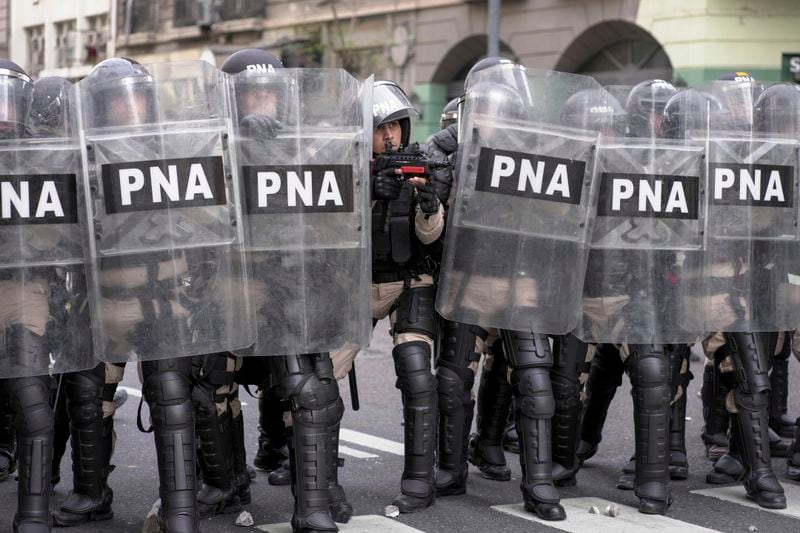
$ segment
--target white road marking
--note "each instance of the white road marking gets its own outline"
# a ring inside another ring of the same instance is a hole
[[[126,386],[118,386],[118,389],[124,390],[131,396],[138,397],[136,398],[140,398],[142,397],[142,393],[140,389],[138,389]]]
[[[382,451],[401,456],[404,456],[404,445],[400,443],[368,434],[352,430],[342,428],[340,432],[340,440],[352,443],[357,445]]]
[[[337,524],[341,533],[423,533],[424,532],[386,517],[375,515],[363,515],[361,516],[355,516],[346,524]],[[292,533],[292,529],[290,523],[282,523],[280,524],[258,525],[255,529],[269,533]]]
[[[377,455],[361,451],[344,445],[339,445],[339,453],[345,455],[361,459],[377,458],[379,456]]]
[[[580,533],[602,531],[607,531],[617,533],[640,533],[644,531],[653,531],[669,533],[718,533],[714,530],[664,516],[643,514],[633,507],[619,504],[620,514],[616,517],[610,517],[604,514],[597,515],[588,513],[591,506],[597,506],[602,514],[606,507],[613,502],[599,498],[591,497],[562,499],[561,502],[567,513],[566,521],[548,521],[542,520],[535,515],[526,511],[523,504],[517,504],[493,506],[492,509],[563,531],[571,533]]]
[[[773,513],[800,519],[800,487],[790,482],[788,483],[784,482],[782,485],[784,489],[787,501],[787,508],[778,510],[762,508],[753,501],[747,498],[745,490],[742,485],[735,485],[706,489],[702,489],[691,491],[691,493],[715,498],[741,505]]]

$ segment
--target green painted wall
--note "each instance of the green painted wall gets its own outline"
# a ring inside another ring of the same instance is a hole
[[[414,86],[414,93],[418,99],[418,103],[422,114],[422,118],[416,121],[413,127],[412,136],[412,141],[423,142],[431,134],[439,130],[439,122],[442,110],[446,104],[447,88],[447,84],[429,83],[419,84]]]
[[[674,0],[667,2],[660,0],[641,0],[635,22],[649,31],[664,47],[673,65],[676,75],[691,85],[713,79],[725,72],[744,70],[763,81],[780,81],[782,52],[798,51],[800,45],[800,0]]]

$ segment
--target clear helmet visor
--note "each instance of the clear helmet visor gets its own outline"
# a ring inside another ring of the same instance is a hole
[[[69,81],[58,78],[43,78],[34,83],[29,115],[29,125],[33,135],[39,137],[71,137],[74,133],[72,114],[74,110],[73,99],[74,93],[73,86]]]
[[[93,86],[89,86],[88,102],[85,101],[86,124],[88,128],[135,126],[155,123],[158,118],[154,80],[149,76],[137,76],[119,79]]]
[[[27,78],[12,76],[0,76],[0,137],[7,138],[22,135],[24,131],[23,125],[26,121],[30,103],[32,85]]]
[[[250,116],[261,116],[270,118],[285,124],[292,121],[292,118],[296,111],[296,84],[291,75],[291,71],[282,69],[270,71],[254,71],[246,70],[235,75],[234,82],[234,88],[237,110],[237,117],[239,121]]]
[[[800,140],[800,86],[795,84],[781,83],[772,86],[763,91],[756,104],[754,110],[754,127],[756,131]]]

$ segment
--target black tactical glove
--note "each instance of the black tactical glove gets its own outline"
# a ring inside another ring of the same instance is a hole
[[[427,216],[433,215],[438,212],[440,201],[436,194],[436,192],[431,180],[427,180],[426,184],[422,186],[417,186],[419,205],[423,213]]]
[[[252,137],[263,137],[272,139],[276,137],[278,132],[283,126],[280,122],[266,115],[251,114],[241,120],[240,127],[243,132]]]
[[[389,168],[378,172],[373,178],[372,185],[372,196],[373,200],[393,200],[398,198],[402,187],[402,183],[398,178],[395,168]]]

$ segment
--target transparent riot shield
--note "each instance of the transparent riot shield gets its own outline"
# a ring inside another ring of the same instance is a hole
[[[555,334],[568,333],[577,324],[593,201],[594,154],[602,130],[611,130],[622,107],[591,78],[558,72],[526,70],[517,65],[502,65],[479,72],[469,79],[460,127],[459,163],[456,170],[457,190],[454,205],[449,207],[444,254],[437,295],[437,311],[450,320],[489,327]],[[598,109],[608,111],[600,121],[592,121],[591,105],[575,106],[567,104],[581,93],[599,94]]]
[[[0,268],[0,319],[3,329],[0,339],[0,377],[8,378],[76,371],[94,367],[96,362],[92,355],[82,235],[80,229],[83,175],[73,104],[74,91],[71,83],[55,78],[44,78],[33,85],[27,121],[19,127],[18,133],[0,141],[0,165],[3,170],[0,180]]]
[[[220,72],[201,61],[143,66],[116,60],[103,63],[79,84],[87,178],[86,194],[89,201],[90,284],[95,350],[106,361],[148,360],[204,354],[243,348],[254,342],[249,276],[241,245],[243,236],[235,167],[231,166],[225,110],[224,86]]]
[[[341,69],[281,69],[269,72],[245,71],[228,79],[237,163],[241,169],[246,245],[252,269],[258,339],[254,346],[239,353],[258,356],[312,353],[368,344],[371,328],[369,302],[370,270],[369,193],[369,155],[372,109],[372,79],[360,82]]]
[[[695,270],[702,257],[705,210],[704,195],[704,152],[702,144],[680,141],[617,138],[604,141],[599,147],[597,164],[600,181],[597,208],[582,299],[583,317],[576,334],[585,342],[638,343],[682,343],[696,340],[703,332],[702,325],[689,321],[687,311],[692,295],[691,286],[683,276],[684,269]]]
[[[794,87],[778,86],[766,89],[751,82],[731,82],[715,82],[704,90],[720,104],[711,115],[713,127],[706,139],[708,160],[708,191],[707,249],[702,287],[698,284],[695,312],[698,319],[704,319],[707,331],[744,331],[749,332],[794,330],[800,323],[800,268],[798,248],[798,153],[800,94]]]

